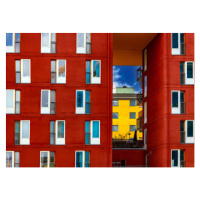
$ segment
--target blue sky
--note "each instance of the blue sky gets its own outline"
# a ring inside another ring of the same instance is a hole
[[[126,86],[129,87],[133,87],[135,89],[135,93],[138,93],[141,89],[139,82],[136,79],[136,74],[137,68],[140,66],[113,66],[113,88],[118,87]]]

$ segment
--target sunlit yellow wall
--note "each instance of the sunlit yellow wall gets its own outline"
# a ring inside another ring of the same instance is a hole
[[[113,131],[112,133],[112,137],[115,138],[120,138],[119,135],[119,133],[122,137],[125,136],[128,132],[130,133],[130,137],[133,138],[135,133],[134,131],[130,131],[129,128],[130,125],[135,125],[137,130],[137,120],[139,111],[143,110],[142,109],[142,107],[136,106],[130,106],[130,100],[118,100],[118,106],[113,106],[113,112],[118,112],[118,119],[113,119],[113,125],[118,125],[118,131]],[[136,119],[130,119],[130,112],[135,112],[136,114]],[[144,137],[143,136],[142,132],[137,131],[137,139],[139,140],[140,137]],[[126,138],[129,139],[129,136]]]

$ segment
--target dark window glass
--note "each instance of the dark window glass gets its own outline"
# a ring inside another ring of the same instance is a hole
[[[172,107],[178,107],[178,92],[172,92]]]
[[[184,33],[181,33],[180,35],[180,39],[181,43],[184,43]]]
[[[90,144],[90,122],[89,121],[85,121],[85,144]]]
[[[178,33],[172,33],[172,48],[178,48]]]
[[[180,73],[184,73],[184,63],[182,61],[180,64]]]
[[[64,121],[58,121],[58,138],[64,138]]]
[[[83,107],[83,91],[77,91],[77,98],[76,103],[76,107]]]
[[[193,121],[187,121],[187,137],[193,137]]]
[[[83,167],[82,156],[83,158],[83,152],[76,152],[76,167]]]
[[[184,102],[184,92],[180,92],[180,101],[183,102]]]
[[[180,161],[184,161],[184,150],[180,150]]]
[[[172,166],[178,166],[178,151],[177,150],[173,150],[172,153]]]
[[[90,114],[90,91],[86,91],[86,114]]]
[[[89,155],[89,151],[86,151],[85,154],[85,167],[89,167],[89,161],[90,163]]]
[[[91,72],[90,67],[90,61],[86,61],[86,83],[90,83],[90,70]]]
[[[180,131],[184,131],[184,121],[180,121]]]
[[[189,62],[187,64],[187,78],[193,78],[193,63]]]

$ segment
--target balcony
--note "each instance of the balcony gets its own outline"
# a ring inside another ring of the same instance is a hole
[[[139,80],[142,79],[142,66],[140,66],[137,70],[137,81],[141,81]]]
[[[181,55],[185,55],[185,43],[181,43],[180,46],[181,44],[181,53],[180,51]]]
[[[185,131],[181,131],[180,134],[180,142],[181,144],[185,144]]]
[[[143,148],[143,140],[134,141],[133,139],[113,139],[113,148]]]
[[[137,95],[137,104],[138,106],[142,105],[142,89]]]
[[[143,127],[143,111],[142,110],[138,113],[139,117],[137,120],[137,130],[141,132]]]

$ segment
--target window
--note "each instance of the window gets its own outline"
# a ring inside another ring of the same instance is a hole
[[[184,152],[184,150],[179,150],[179,149],[177,150],[171,150],[171,167],[185,167]]]
[[[193,68],[194,62],[181,62],[180,65],[180,84],[182,85],[186,84],[184,85],[193,85],[194,83],[194,72]]]
[[[113,100],[113,106],[118,106],[118,100]]]
[[[15,65],[16,79],[16,83],[31,83],[31,74],[30,59],[23,59],[19,60],[15,60]]]
[[[134,125],[130,125],[129,130],[131,131],[135,131],[136,130],[136,126]]]
[[[100,121],[96,121],[97,120],[93,121],[85,121],[85,144],[90,145],[88,144],[95,145],[99,145],[100,143]]]
[[[9,114],[20,114],[21,100],[20,90],[15,90],[7,89],[6,92],[6,113]]]
[[[92,83],[90,84],[100,84],[101,82],[101,78],[100,80],[101,74],[101,61],[99,60],[92,60],[90,61],[86,61],[86,83],[88,84]]]
[[[76,38],[77,36],[77,46],[76,53],[79,54],[91,54],[91,34],[89,33],[77,33]]]
[[[145,49],[144,52],[144,71],[148,70],[147,69],[147,49]]]
[[[65,143],[65,121],[63,120],[59,120],[55,121],[50,121],[50,144],[53,145],[64,145]]]
[[[118,113],[113,113],[113,119],[118,119]]]
[[[6,167],[20,167],[20,155],[19,157],[20,153],[19,152],[9,151],[7,151],[6,154]]]
[[[41,114],[55,114],[56,106],[56,94],[55,90],[41,90]]]
[[[76,90],[76,114],[90,114],[91,112],[91,93],[90,91],[80,90]]]
[[[20,53],[20,33],[6,33],[6,52],[9,53]]]
[[[184,33],[172,33],[172,55],[185,55],[185,37]]]
[[[66,60],[51,60],[51,82],[52,84],[57,83],[66,83]]]
[[[113,125],[112,127],[112,131],[118,131],[118,125]]]
[[[144,97],[148,96],[147,95],[147,76],[145,76],[144,79]]]
[[[147,129],[148,128],[144,129],[144,148],[147,149]]]
[[[130,100],[130,106],[136,106],[136,100]]]
[[[75,151],[75,167],[90,167],[90,152],[88,151]]]
[[[172,91],[172,114],[185,114],[185,97],[184,92],[176,91]]]
[[[56,53],[56,33],[41,33],[41,53]]]
[[[136,119],[136,113],[134,112],[130,112],[130,119]]]
[[[194,121],[190,120],[186,120],[185,123],[185,131],[186,129],[185,136],[185,143],[194,143]]]
[[[23,120],[19,121],[15,121],[15,145],[30,145],[30,121],[28,120]]]
[[[40,167],[55,167],[55,154],[54,152],[44,151],[40,151]]]
[[[144,124],[147,123],[147,102],[145,102],[144,105]]]

